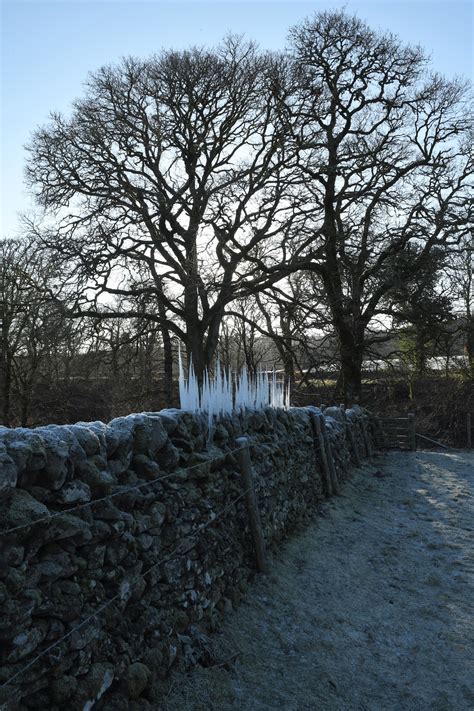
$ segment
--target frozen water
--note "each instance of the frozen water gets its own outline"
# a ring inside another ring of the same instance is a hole
[[[247,409],[256,410],[267,407],[286,408],[290,407],[290,384],[278,378],[274,370],[269,378],[268,372],[260,371],[254,376],[249,375],[246,366],[238,373],[229,372],[222,368],[218,358],[215,367],[215,376],[211,378],[207,369],[204,371],[202,386],[200,387],[191,361],[189,365],[187,380],[185,375],[182,357],[179,350],[179,388],[181,409],[195,412],[207,412],[210,430],[213,422],[213,416]]]

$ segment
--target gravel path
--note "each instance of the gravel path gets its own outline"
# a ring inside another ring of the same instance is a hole
[[[209,669],[196,668],[188,677],[176,679],[161,709],[174,710],[256,711],[262,709],[284,711],[458,711],[474,709],[473,550],[472,484],[474,477],[474,453],[458,452],[423,452],[380,455],[355,473],[351,481],[345,484],[342,495],[325,502],[314,522],[276,553],[270,576],[258,578],[235,613],[228,618],[216,646],[222,661],[239,651],[234,663]]]

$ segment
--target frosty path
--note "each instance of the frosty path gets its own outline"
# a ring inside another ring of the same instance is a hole
[[[196,669],[190,676],[177,678],[164,704],[156,707],[168,711],[203,710],[360,711],[460,711],[474,708],[474,656],[473,505],[474,452],[420,452],[380,455],[353,475],[352,480],[344,485],[342,495],[325,501],[315,522],[280,549],[272,562],[272,574],[253,583],[236,613],[230,615],[216,644],[219,658],[225,659],[240,651],[238,659],[228,668]]]

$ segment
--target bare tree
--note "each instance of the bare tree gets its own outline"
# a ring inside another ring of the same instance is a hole
[[[465,349],[468,361],[469,369],[471,378],[474,379],[474,248],[471,240],[471,242],[461,254],[460,276],[461,274],[460,287],[461,297],[463,301],[465,320],[466,320],[465,333]]]
[[[463,240],[456,251],[451,254],[447,266],[446,272],[451,290],[451,296],[456,314],[458,318],[458,330],[461,334],[464,342],[464,351],[467,357],[469,376],[474,379],[474,242],[471,234]]]
[[[13,410],[23,426],[27,424],[33,387],[39,376],[41,366],[64,338],[65,325],[62,313],[58,310],[54,297],[58,280],[57,266],[39,246],[36,242],[29,239],[1,239],[0,244],[0,307],[1,329],[1,391],[3,424],[10,426]],[[12,409],[12,395],[16,400]]]
[[[281,110],[286,119],[287,132],[298,152],[299,168],[307,206],[312,208],[312,219],[306,222],[303,237],[313,236],[307,254],[312,268],[320,277],[339,343],[341,366],[341,388],[347,401],[360,397],[362,361],[368,330],[393,289],[406,283],[411,275],[398,270],[398,257],[413,243],[419,244],[418,259],[423,260],[430,249],[459,241],[471,229],[473,209],[469,194],[469,182],[472,175],[472,158],[465,84],[430,74],[425,56],[419,47],[403,47],[395,37],[374,32],[361,21],[342,12],[322,12],[291,31],[294,64],[293,87],[282,90]]]
[[[45,239],[64,259],[74,279],[81,278],[92,303],[82,305],[82,313],[96,314],[103,293],[143,300],[141,308],[110,316],[146,317],[163,327],[163,341],[173,335],[184,341],[198,374],[213,356],[226,306],[237,298],[244,297],[277,280],[290,269],[286,259],[286,237],[297,219],[295,195],[290,196],[291,160],[277,123],[275,79],[286,60],[259,55],[254,45],[229,37],[215,52],[197,48],[182,52],[166,51],[148,60],[126,59],[117,67],[105,67],[90,77],[86,97],[76,102],[70,119],[54,113],[48,126],[36,132],[31,143],[27,176],[40,204],[54,213],[59,222]]]

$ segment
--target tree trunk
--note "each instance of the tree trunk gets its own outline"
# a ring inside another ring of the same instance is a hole
[[[339,334],[341,369],[340,377],[341,390],[338,394],[342,396],[345,406],[349,407],[360,402],[362,381],[362,368],[363,350],[352,334],[345,331]]]
[[[4,426],[9,427],[10,423],[11,391],[12,377],[11,357],[9,353],[8,342],[9,329],[5,318],[3,318],[2,339],[0,359],[0,382],[2,401],[2,422]]]
[[[343,309],[343,294],[342,285],[335,266],[331,272],[324,280],[332,316],[332,322],[338,338],[340,361],[340,370],[335,393],[337,400],[344,402],[345,406],[349,407],[360,402],[362,379],[362,365],[364,349],[364,336],[365,326],[353,303],[349,316],[347,307]]]
[[[321,275],[325,289],[332,317],[332,321],[338,337],[340,353],[340,381],[342,389],[337,395],[342,398],[346,407],[360,401],[362,376],[362,360],[364,348],[364,325],[361,320],[360,311],[360,295],[357,279],[353,279],[352,292],[350,301],[345,293],[341,275],[338,247],[340,240],[339,229],[335,212],[336,179],[338,168],[338,145],[333,135],[332,130],[335,123],[335,114],[333,114],[334,123],[327,131],[328,170],[324,198],[324,222],[322,231],[326,241],[325,247],[326,263],[325,268]]]
[[[166,407],[173,407],[173,362],[172,343],[169,330],[163,326],[161,332],[163,343],[164,367],[164,378],[163,387],[164,399]]]
[[[11,365],[7,354],[2,358],[1,381],[3,407],[2,418],[4,426],[9,427],[10,425],[11,390],[12,377],[11,376]]]
[[[474,380],[474,318],[469,315],[466,330],[466,338],[465,351],[467,356],[470,375]]]
[[[21,395],[20,402],[21,400],[21,410],[20,415],[21,427],[27,427],[28,421],[29,412],[30,394],[26,389]]]
[[[208,328],[207,337],[205,340],[204,356],[205,360],[205,367],[210,368],[211,363],[215,356],[218,345],[219,339],[220,328],[222,321],[222,312],[217,312],[213,315]]]
[[[283,337],[281,344],[281,350],[278,348],[284,366],[285,378],[289,380],[291,384],[291,388],[293,389],[295,378],[295,369],[294,358],[292,350],[292,340],[291,319],[289,315],[284,313],[280,310],[280,325]]]
[[[167,326],[166,310],[162,299],[158,299],[158,312],[160,317],[161,323],[160,329],[163,343],[164,371],[163,391],[164,399],[166,407],[173,407],[173,364],[172,341],[169,328]]]
[[[426,374],[426,363],[427,359],[426,344],[428,339],[422,328],[418,327],[415,334],[415,341],[414,366],[416,377],[421,378]]]
[[[186,344],[187,362],[188,368],[192,367],[199,383],[201,384],[203,379],[204,370],[206,366],[206,361],[204,349],[204,345],[199,322],[191,323],[187,319],[186,326]]]

